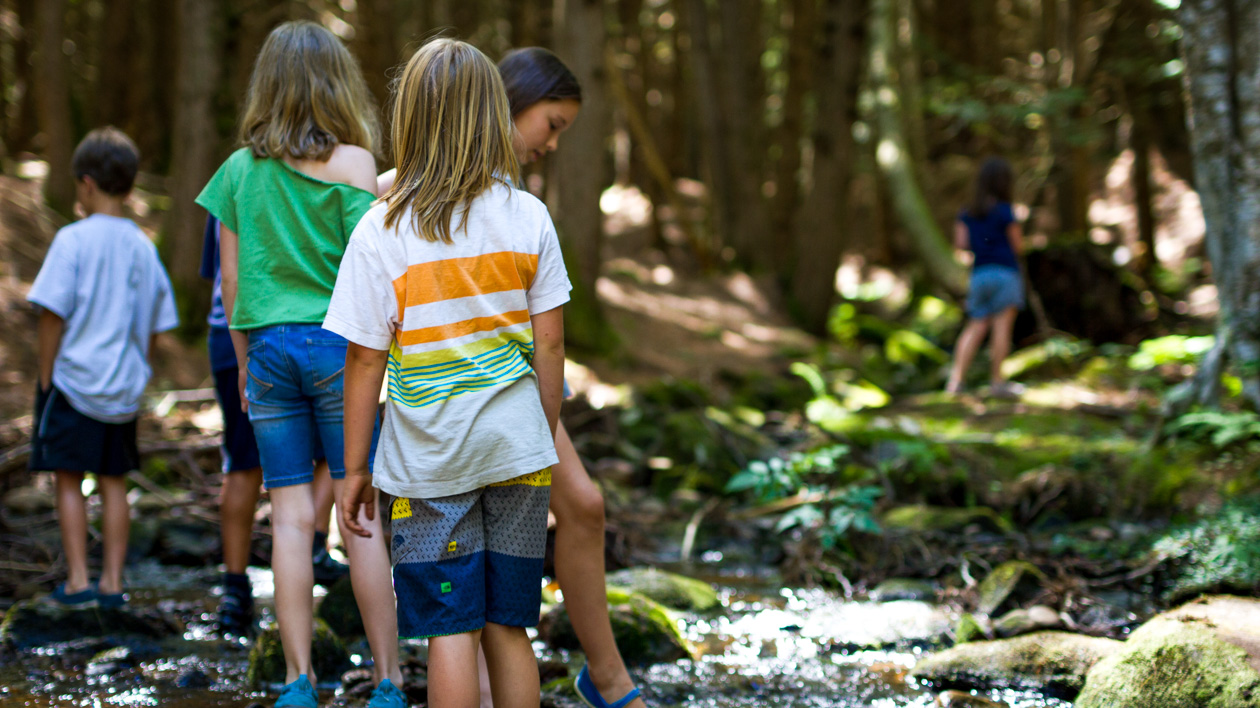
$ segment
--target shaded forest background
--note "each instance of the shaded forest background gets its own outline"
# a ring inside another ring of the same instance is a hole
[[[877,271],[891,273],[900,285],[956,303],[966,284],[945,237],[981,159],[1002,154],[1015,164],[1033,250],[1028,265],[1038,297],[1019,325],[1022,337],[1057,330],[1095,340],[1133,342],[1177,325],[1184,314],[1212,314],[1200,243],[1203,228],[1194,193],[1175,11],[1159,0],[487,0],[4,0],[0,5],[0,130],[6,174],[18,174],[32,157],[47,160],[44,196],[56,211],[69,216],[73,197],[68,158],[77,139],[94,126],[113,123],[135,137],[143,152],[142,190],[158,194],[159,245],[178,290],[187,334],[198,335],[210,294],[197,275],[203,213],[192,200],[235,143],[235,122],[256,51],[273,25],[294,17],[318,20],[342,37],[356,54],[379,105],[386,105],[391,71],[425,39],[440,33],[468,39],[496,59],[513,46],[541,45],[554,49],[577,73],[587,93],[582,115],[529,185],[546,196],[561,229],[578,294],[569,314],[571,343],[605,351],[615,345],[594,292],[608,257],[605,215],[632,202],[645,216],[644,244],[684,276],[738,270],[754,275],[778,308],[811,333],[825,334],[839,286],[850,294]]]

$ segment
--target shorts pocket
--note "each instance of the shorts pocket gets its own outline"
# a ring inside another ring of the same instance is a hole
[[[340,398],[344,395],[344,375],[347,345],[346,340],[335,335],[325,338],[307,338],[307,345],[310,367],[311,384],[320,392]]]
[[[256,339],[252,337],[247,350],[246,370],[247,378],[245,392],[246,399],[251,403],[260,401],[273,387],[266,360],[267,350],[267,342],[260,337]]]

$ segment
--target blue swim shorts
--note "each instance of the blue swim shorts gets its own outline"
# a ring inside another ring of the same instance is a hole
[[[984,319],[996,315],[1010,307],[1024,308],[1024,286],[1022,276],[1018,270],[1008,266],[989,264],[975,269],[971,278],[970,289],[966,303],[968,316],[974,319]]]
[[[547,469],[461,494],[433,499],[394,498],[391,505],[393,571],[400,638],[424,638],[472,632],[483,628],[487,622],[514,627],[532,627],[538,623],[541,603],[541,584],[546,543],[551,471]]]

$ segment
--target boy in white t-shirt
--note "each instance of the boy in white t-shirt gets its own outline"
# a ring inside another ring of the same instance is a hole
[[[35,471],[55,470],[58,514],[68,579],[53,592],[52,599],[67,606],[116,608],[126,603],[122,579],[130,522],[124,475],[138,468],[136,422],[141,396],[152,372],[148,359],[152,337],[179,324],[170,284],[155,247],[135,223],[123,216],[123,205],[132,188],[138,165],[138,152],[130,137],[108,126],[90,132],[76,148],[72,160],[78,203],[88,216],[58,231],[26,299],[41,309],[38,327],[39,375],[30,466]],[[90,584],[87,563],[87,517],[81,482],[86,472],[95,473],[102,500],[103,566],[99,584]]]

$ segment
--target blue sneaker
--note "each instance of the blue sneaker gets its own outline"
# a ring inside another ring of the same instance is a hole
[[[619,700],[611,704],[606,702],[589,676],[588,666],[583,667],[574,683],[575,690],[582,701],[592,708],[622,708],[641,696],[640,689],[636,687]]]
[[[98,607],[98,594],[91,585],[87,589],[74,593],[67,593],[64,583],[57,586],[55,590],[48,596],[51,601],[67,609],[88,609]]]
[[[404,693],[386,677],[373,692],[366,708],[408,708],[408,702]]]
[[[124,593],[101,593],[99,589],[99,583],[93,583],[91,589],[96,594],[98,605],[101,609],[121,609],[127,606],[128,602],[128,596]]]
[[[297,680],[284,686],[275,704],[275,708],[318,708],[318,698],[317,693],[305,674],[301,674]]]

